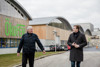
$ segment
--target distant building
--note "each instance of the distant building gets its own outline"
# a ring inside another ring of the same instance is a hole
[[[100,38],[100,29],[99,28],[95,28],[93,32],[92,31],[93,36],[99,36]]]
[[[94,31],[100,31],[100,29],[98,28],[94,28]]]
[[[37,34],[39,37],[41,41],[44,46],[51,45],[56,45],[54,44],[61,45],[66,45],[69,35],[72,31],[72,27],[71,26],[67,20],[61,17],[46,17],[42,18],[34,18],[31,22],[30,20],[29,25],[33,27],[33,32]]]
[[[88,28],[92,33],[94,30],[94,25],[91,23],[75,23],[81,26],[84,30],[85,32]]]

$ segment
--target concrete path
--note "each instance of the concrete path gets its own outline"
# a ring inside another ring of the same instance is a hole
[[[51,56],[43,58],[43,59],[36,60],[35,63],[34,67],[71,67],[69,59],[69,51],[66,51],[65,53]],[[95,47],[91,48],[85,48],[84,51],[84,60],[81,64],[81,67],[100,67],[100,49],[96,49]],[[29,67],[28,63],[27,66],[28,67]]]

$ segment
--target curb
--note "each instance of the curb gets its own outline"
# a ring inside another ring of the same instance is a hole
[[[60,54],[65,53],[67,51],[63,52],[59,52],[55,54],[45,55],[37,58],[36,57],[34,61],[47,57]],[[15,67],[19,67],[23,65],[20,64],[18,65],[12,66]]]

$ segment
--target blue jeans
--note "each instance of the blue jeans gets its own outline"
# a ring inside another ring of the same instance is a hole
[[[82,63],[80,61],[76,61],[76,67],[80,67],[80,63]],[[71,67],[75,67],[75,61],[71,61]]]

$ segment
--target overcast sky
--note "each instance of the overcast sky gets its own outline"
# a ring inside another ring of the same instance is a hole
[[[63,17],[69,21],[69,23],[73,24],[74,23],[89,23],[87,22],[94,24],[94,27],[98,28],[99,27],[100,29],[100,0],[17,0],[28,12],[31,16],[33,18],[49,17],[52,16],[59,16]]]

